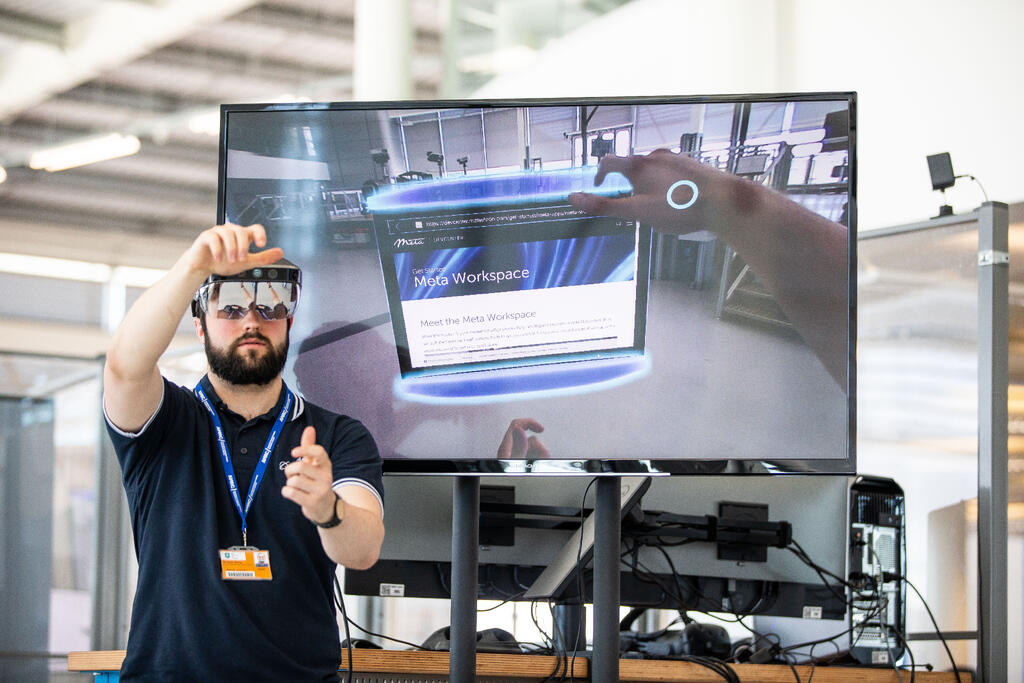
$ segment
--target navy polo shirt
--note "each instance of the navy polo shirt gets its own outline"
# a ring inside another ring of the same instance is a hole
[[[270,552],[272,581],[222,581],[218,550],[242,544],[241,519],[230,497],[210,416],[192,391],[165,380],[161,406],[137,434],[127,434],[107,422],[108,430],[120,463],[130,511],[139,570],[126,656],[120,673],[123,681],[243,680],[304,681],[336,680],[341,651],[331,586],[336,565],[324,553],[316,526],[304,517],[299,506],[280,495],[286,479],[283,469],[307,424],[316,428],[317,441],[331,456],[334,486],[356,485],[367,488],[382,500],[381,461],[373,438],[360,422],[310,404],[297,396],[247,517],[248,544]],[[243,500],[272,426],[284,403],[284,389],[273,410],[248,422],[228,409],[204,376],[201,386],[220,416]]]

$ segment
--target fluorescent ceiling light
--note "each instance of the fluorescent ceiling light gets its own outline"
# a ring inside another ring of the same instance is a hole
[[[122,283],[127,286],[131,287],[148,288],[166,274],[166,270],[150,268],[127,266],[117,266],[113,268],[111,279]]]
[[[167,272],[159,269],[125,266],[112,267],[106,264],[75,260],[0,252],[0,272],[41,277],[101,283],[115,281],[123,286],[146,288],[155,282]]]
[[[119,133],[112,133],[103,136],[81,140],[35,152],[29,157],[29,166],[33,169],[44,169],[51,172],[58,171],[116,158],[127,156],[137,153],[141,147],[140,139],[133,135],[123,135]]]
[[[197,134],[218,135],[220,130],[220,112],[217,108],[212,110],[195,114],[188,119],[188,127],[190,131]]]
[[[34,276],[94,282],[105,282],[109,280],[113,271],[108,265],[82,261],[8,253],[0,253],[0,272]]]
[[[310,97],[307,96],[295,95],[291,93],[283,93],[269,100],[269,102],[276,103],[308,103],[312,101]]]
[[[487,74],[499,74],[524,66],[533,60],[536,54],[535,50],[523,45],[516,45],[488,53],[466,56],[459,59],[457,64],[459,69],[465,72]]]
[[[0,183],[2,183],[6,181],[7,177],[7,173],[6,169],[2,166],[0,166]]]

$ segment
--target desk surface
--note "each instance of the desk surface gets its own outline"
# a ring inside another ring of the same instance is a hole
[[[449,656],[448,652],[430,652],[395,650],[354,650],[355,671],[363,673],[418,674],[434,676],[448,674]],[[620,659],[620,681],[683,683],[709,683],[723,680],[717,674],[699,665],[688,662]],[[542,679],[549,676],[558,664],[558,659],[552,656],[491,654],[479,653],[477,657],[477,677],[507,677],[511,674],[520,679]],[[815,668],[815,677],[835,683],[900,683],[894,670],[820,666]],[[97,672],[119,670],[125,654],[124,650],[73,652],[68,655],[68,671]],[[788,666],[736,664],[731,666],[744,683],[790,683],[796,679]],[[950,672],[928,672],[918,671],[914,679],[923,683],[956,683],[956,677]],[[585,680],[588,674],[588,660],[577,657],[574,668],[575,678]],[[796,666],[801,681],[811,678],[811,666]],[[961,682],[974,680],[968,674],[961,673]],[[341,666],[346,667],[347,653],[343,651]]]

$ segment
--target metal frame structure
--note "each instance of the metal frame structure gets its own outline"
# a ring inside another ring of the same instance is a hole
[[[977,467],[978,515],[978,609],[977,656],[979,680],[993,683],[1007,680],[1008,668],[1007,657],[1008,615],[1006,600],[1008,584],[1008,455],[1009,253],[1008,248],[1009,206],[1001,202],[985,202],[975,211],[978,235],[977,278],[978,310],[977,366],[978,380],[978,463]],[[965,217],[961,215],[934,219],[927,222],[870,231],[861,235],[859,239],[871,239],[937,228],[965,222]]]
[[[979,561],[978,600],[978,662],[983,681],[1007,681],[1007,650],[1008,622],[1007,604],[1008,540],[1008,288],[1009,274],[1008,227],[1008,204],[988,201],[978,210],[978,329],[978,556]]]

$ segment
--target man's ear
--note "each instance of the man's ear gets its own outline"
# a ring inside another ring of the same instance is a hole
[[[204,335],[204,331],[201,319],[198,317],[194,317],[193,321],[195,328],[196,333],[200,341],[205,343]]]

